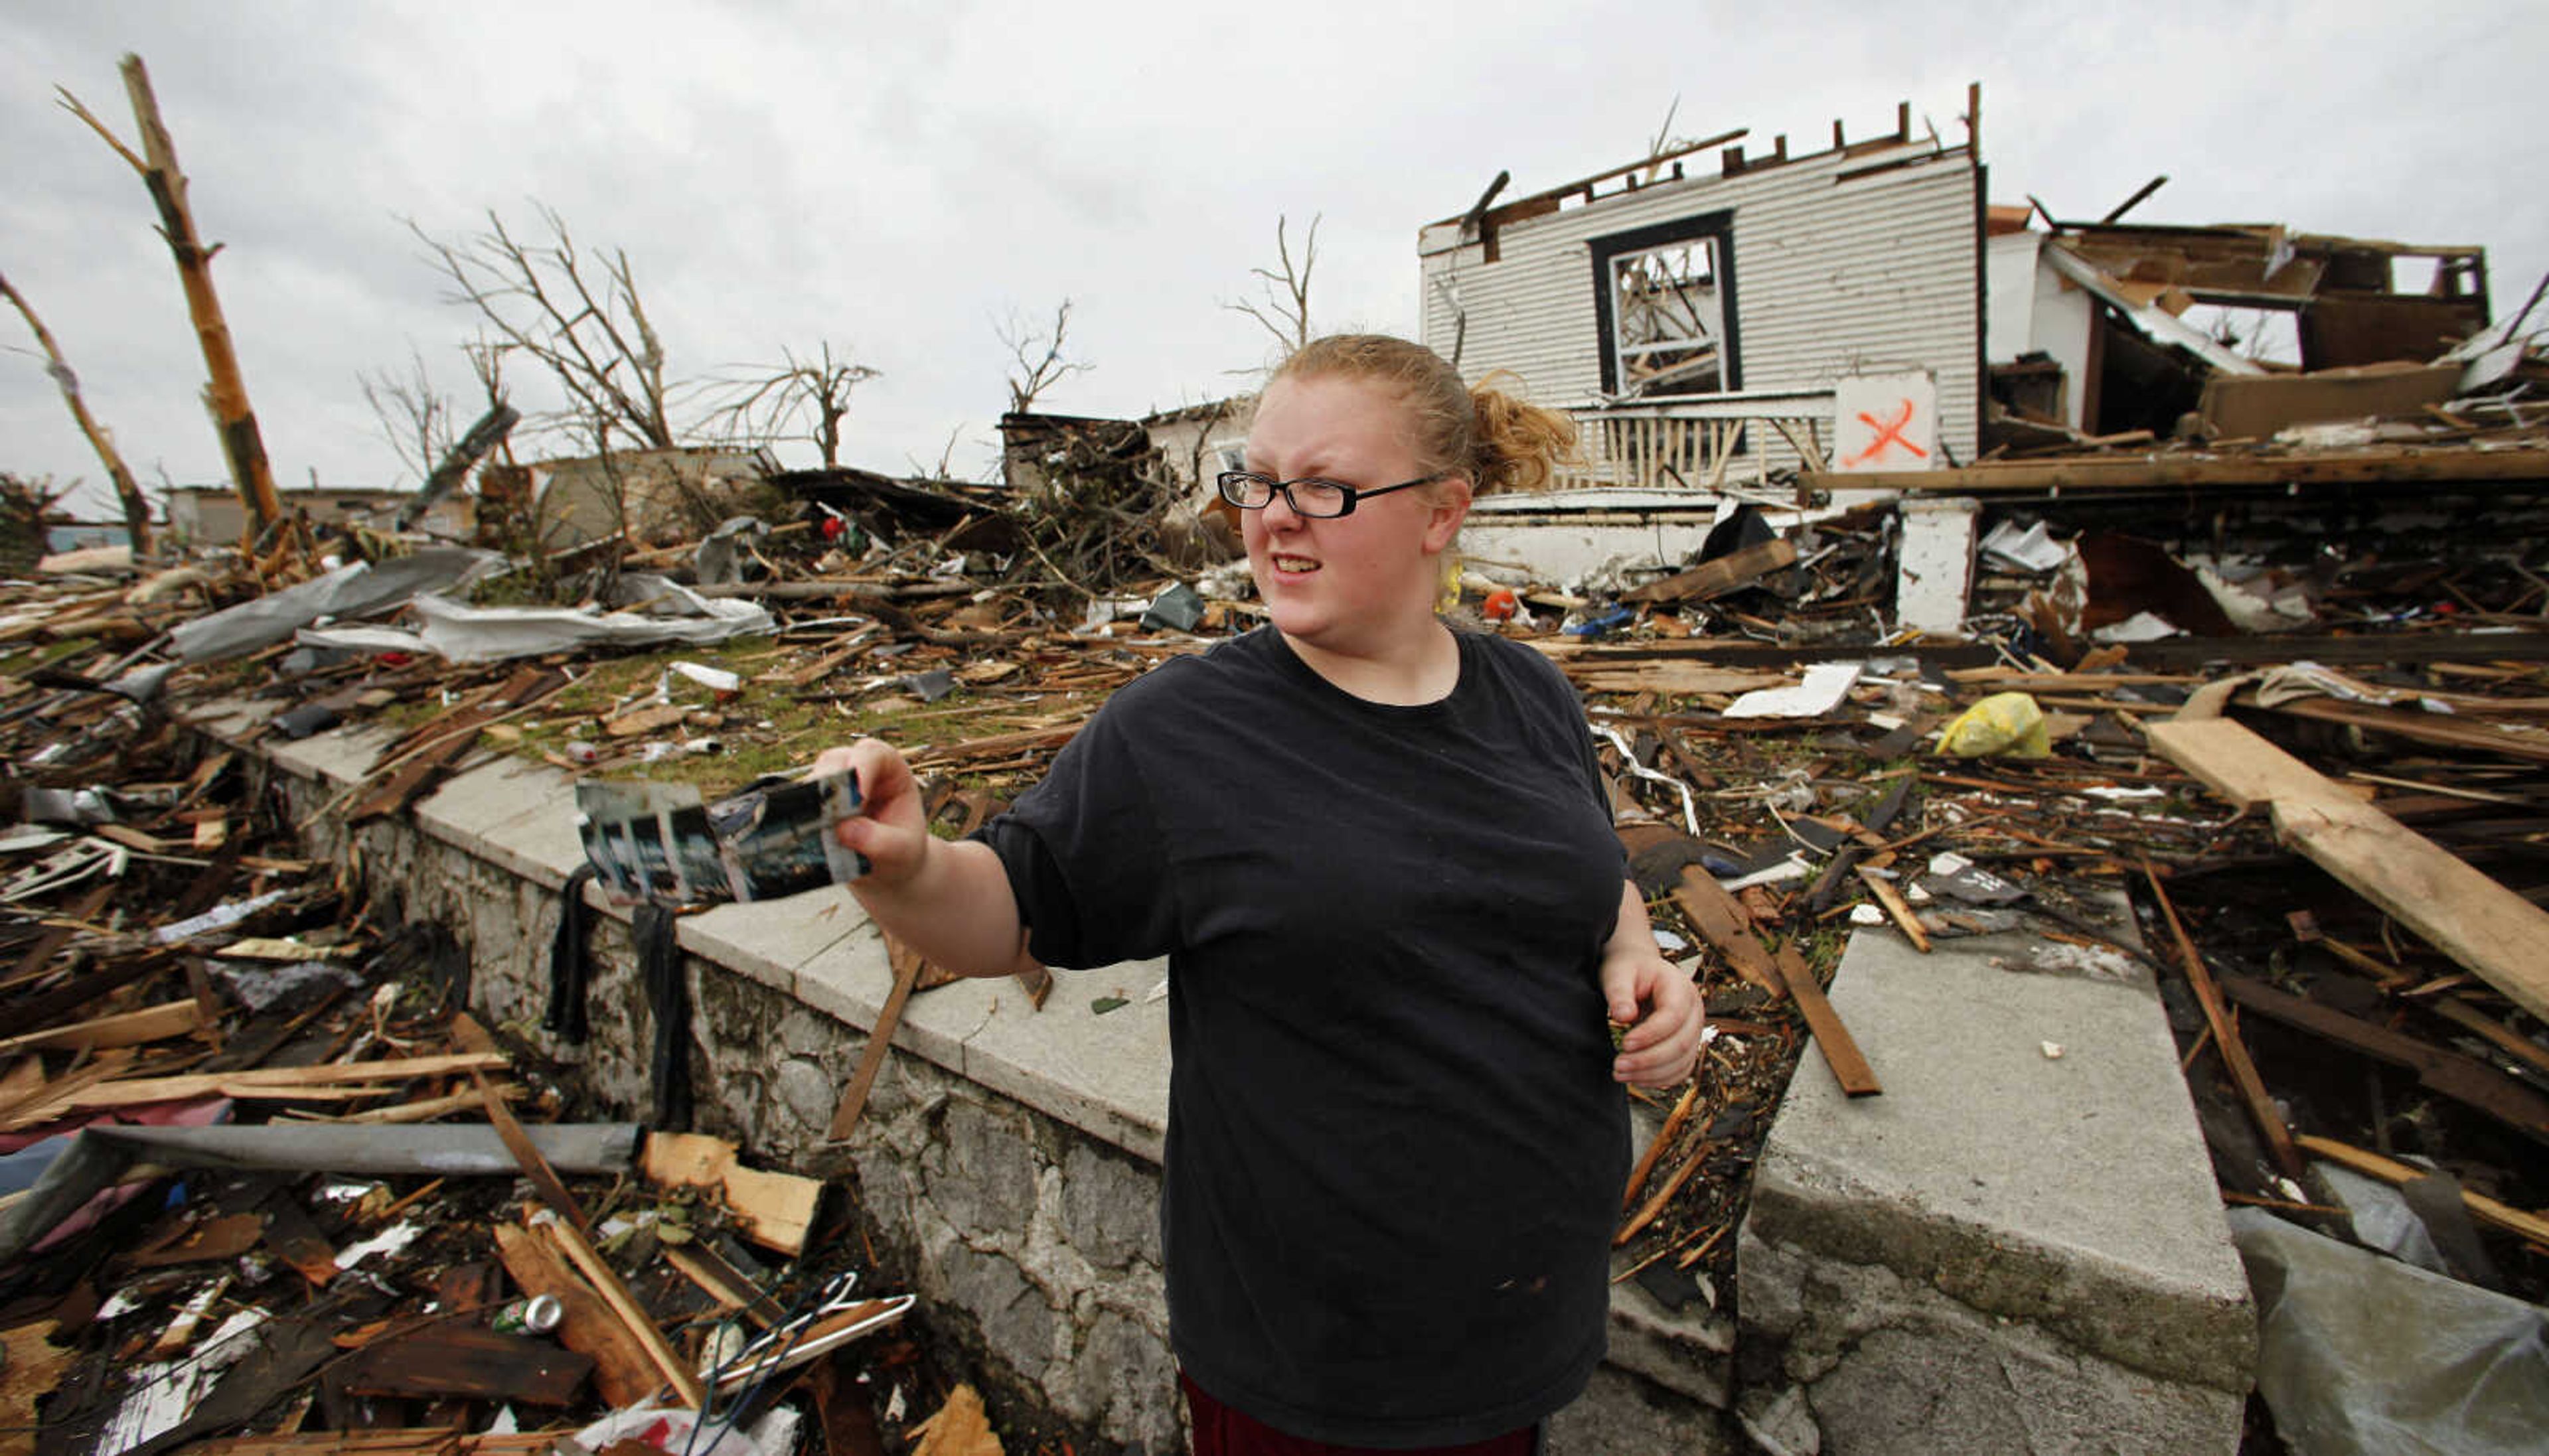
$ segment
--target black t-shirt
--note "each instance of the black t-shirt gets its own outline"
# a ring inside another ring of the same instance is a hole
[[[1491,636],[1462,635],[1460,682],[1446,699],[1412,708],[1364,702],[1316,676],[1270,627],[1170,662],[1118,691],[1013,809],[981,832],[1002,858],[1037,958],[1062,967],[1169,956],[1173,1063],[1162,1219],[1174,1348],[1189,1375],[1214,1396],[1279,1429],[1344,1445],[1431,1445],[1476,1440],[1538,1420],[1578,1394],[1604,1351],[1608,1244],[1629,1160],[1626,1098],[1616,1083],[1597,967],[1620,905],[1625,871],[1580,707],[1562,677],[1533,650]]]

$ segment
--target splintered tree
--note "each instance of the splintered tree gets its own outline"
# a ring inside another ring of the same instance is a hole
[[[47,370],[57,385],[77,424],[98,455],[119,496],[133,551],[139,557],[147,554],[150,544],[148,503],[116,447],[108,430],[93,418],[81,395],[79,381],[50,334],[27,301],[4,277],[0,277],[0,293],[19,311],[44,351]]]
[[[1073,374],[1086,372],[1091,366],[1084,361],[1072,360],[1065,355],[1068,324],[1074,302],[1067,298],[1058,305],[1050,329],[1034,330],[1013,310],[1006,322],[995,329],[996,336],[1009,351],[1016,370],[1007,377],[1011,413],[1029,413],[1042,393]]]
[[[421,353],[411,344],[409,366],[404,374],[385,368],[375,372],[358,372],[357,381],[382,436],[402,466],[422,482],[450,449],[454,436],[454,410],[452,400],[435,389]]]
[[[128,53],[120,63],[143,145],[138,154],[65,89],[57,88],[58,102],[95,132],[142,177],[159,214],[162,235],[172,252],[208,367],[208,402],[216,419],[236,487],[259,536],[282,518],[269,463],[208,267],[216,247],[208,249],[199,241],[183,176],[141,56]]]
[[[477,310],[503,348],[525,355],[550,371],[570,399],[564,422],[606,454],[613,442],[663,450],[676,445],[664,375],[666,355],[645,311],[624,249],[590,259],[579,251],[561,216],[541,205],[537,212],[550,240],[541,242],[519,237],[491,210],[486,230],[452,243],[435,239],[410,219],[408,228],[430,250],[430,261],[455,289],[452,300]]]
[[[826,340],[815,357],[802,359],[784,348],[780,366],[760,368],[722,384],[722,400],[709,418],[708,433],[725,442],[753,445],[802,438],[817,446],[824,469],[837,468],[842,424],[848,412],[850,394],[857,385],[879,377],[879,370],[835,359]]]
[[[1265,328],[1287,353],[1298,351],[1310,341],[1310,287],[1316,252],[1316,234],[1323,215],[1315,215],[1297,263],[1287,243],[1288,217],[1278,216],[1277,237],[1279,272],[1260,266],[1250,269],[1265,297],[1264,303],[1245,299],[1224,307],[1249,317]]]

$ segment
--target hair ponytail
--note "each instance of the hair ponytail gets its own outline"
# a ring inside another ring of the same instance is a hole
[[[1576,458],[1577,432],[1574,421],[1563,413],[1528,403],[1498,387],[1501,381],[1521,382],[1508,371],[1496,369],[1468,390],[1474,418],[1470,465],[1476,494],[1504,490],[1532,492],[1547,488],[1558,463]]]

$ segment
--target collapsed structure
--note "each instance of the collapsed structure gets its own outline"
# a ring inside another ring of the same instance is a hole
[[[2549,474],[2532,307],[2491,322],[2484,254],[2233,228],[2076,224],[1987,204],[1975,95],[1957,143],[1895,127],[1812,153],[1730,134],[1506,203],[1497,190],[1418,234],[1427,340],[1474,377],[1505,368],[1583,425],[1586,458],[1548,494],[1479,502],[1454,614],[1532,641],[1584,692],[1633,871],[1709,998],[1714,1041],[1693,1082],[1638,1111],[1642,1157],[1622,1200],[1611,1361],[1554,1431],[1558,1450],[2235,1447],[2244,1418],[2379,1450],[2383,1419],[2450,1407],[2468,1443],[2537,1428],[2523,1398],[2549,1261],[2536,1144],[2549,1138],[2549,983],[2537,969],[2549,600],[2536,493]],[[532,522],[516,559],[360,533],[330,572],[289,550],[156,566],[90,552],[0,598],[0,731],[11,736],[0,998],[20,1025],[0,1085],[11,1127],[69,1169],[0,1223],[19,1249],[99,1180],[69,1139],[108,1109],[181,1095],[286,1152],[285,1181],[206,1179],[172,1212],[137,1203],[5,1271],[13,1377],[56,1448],[122,1456],[230,1427],[327,1426],[237,1450],[340,1449],[508,1450],[499,1405],[537,1405],[569,1431],[665,1388],[697,1410],[774,1299],[823,1306],[828,1338],[882,1313],[837,1291],[849,1262],[916,1294],[908,1320],[986,1376],[1019,1444],[1168,1448],[1180,1439],[1149,1215],[1166,1116],[1158,967],[955,985],[824,890],[746,914],[605,905],[578,874],[575,781],[609,772],[736,786],[858,730],[892,737],[928,778],[932,819],[962,834],[1038,774],[1115,685],[1257,618],[1205,485],[1247,434],[1245,398],[1119,420],[1008,415],[1005,485],[969,487],[688,449],[483,468],[481,501]],[[600,1197],[642,1233],[584,1249],[511,1193],[444,1191],[421,1161],[367,1163],[379,1191],[333,1197],[345,1142],[286,1138],[276,1109],[355,1124],[434,1120],[570,1226]],[[852,1345],[780,1384],[835,1454],[913,1428],[949,1384],[905,1341]],[[576,1163],[501,1132],[590,1111],[715,1133],[835,1192],[752,1177],[729,1143],[638,1153],[624,1124]],[[2503,1381],[2417,1349],[2330,1361],[2370,1322],[2483,1328]],[[65,1378],[70,1350],[163,1355],[204,1405],[173,1411],[141,1382]],[[2188,320],[2223,306],[2290,312],[2302,358],[2276,367]],[[829,1252],[763,1270],[731,1239],[779,1197]],[[352,1278],[413,1206],[447,1212],[445,1236]],[[549,1288],[570,1311],[550,1335],[475,1324]],[[560,605],[471,600],[507,567]],[[201,1315],[236,1293],[258,1317],[203,1333]],[[559,1181],[638,1166],[655,1193]]]

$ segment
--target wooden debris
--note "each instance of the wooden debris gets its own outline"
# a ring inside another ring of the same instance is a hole
[[[597,1364],[591,1355],[559,1348],[551,1342],[475,1325],[445,1322],[371,1343],[335,1374],[347,1394],[404,1397],[456,1397],[553,1407],[570,1405]]]
[[[169,1239],[135,1250],[129,1257],[135,1267],[147,1268],[235,1258],[255,1246],[265,1234],[265,1221],[260,1215],[249,1213],[219,1217],[176,1229]]]
[[[1004,1456],[1001,1444],[991,1429],[981,1398],[971,1385],[960,1384],[937,1412],[910,1427],[909,1434],[919,1437],[912,1456]]]
[[[802,1252],[824,1186],[816,1179],[746,1168],[739,1163],[736,1144],[705,1135],[649,1133],[641,1156],[641,1170],[647,1178],[661,1185],[714,1190],[747,1235],[767,1247],[793,1257]]]
[[[32,1433],[42,1425],[37,1403],[53,1392],[80,1358],[77,1350],[56,1345],[50,1339],[58,1326],[55,1320],[47,1320],[20,1324],[0,1331],[0,1422],[12,1430],[0,1443],[0,1448],[16,1452],[33,1452],[36,1445]]]
[[[1685,865],[1670,896],[1700,935],[1710,943],[1747,981],[1774,995],[1783,992],[1783,981],[1773,958],[1750,929],[1750,918],[1738,901],[1703,866]]]
[[[1865,1057],[1822,990],[1801,953],[1791,943],[1779,947],[1775,959],[1783,979],[1813,1037],[1815,1045],[1846,1096],[1853,1099],[1881,1094],[1882,1088]]]
[[[2297,1139],[2301,1148],[2362,1174],[2399,1186],[2429,1176],[2429,1172],[2333,1139],[2302,1134]],[[2491,1198],[2464,1189],[2462,1198],[2473,1219],[2549,1248],[2549,1220],[2508,1206]]]
[[[894,961],[896,981],[868,1036],[859,1064],[837,1107],[827,1132],[827,1141],[844,1142],[855,1130],[875,1080],[889,1053],[894,1034],[905,1004],[920,973],[923,958],[909,953]]]
[[[47,1031],[28,1033],[0,1041],[0,1056],[12,1056],[29,1050],[93,1048],[136,1046],[190,1035],[206,1029],[209,1024],[203,1005],[194,997],[110,1015]]]
[[[2148,726],[2153,747],[2239,807],[2268,803],[2279,840],[2294,847],[2528,1010],[2549,1021],[2549,963],[2538,953],[2549,941],[2549,914],[2342,789],[2239,724],[2225,719],[2154,722]]]
[[[1742,548],[1672,576],[1620,593],[1618,599],[1625,603],[1698,602],[1712,599],[1796,563],[1799,554],[1794,541],[1781,537]]]
[[[2140,867],[2173,938],[2179,963],[2207,1017],[2208,1025],[2254,1123],[2265,1138],[2280,1171],[2287,1177],[2299,1178],[2304,1169],[2291,1135],[2247,1052],[2212,973],[2181,923],[2155,869],[2145,861]]]
[[[570,1268],[555,1246],[524,1228],[501,1222],[490,1228],[506,1272],[526,1296],[548,1296],[559,1300],[564,1310],[556,1331],[560,1343],[593,1359],[594,1382],[603,1399],[618,1410],[633,1406],[657,1393],[663,1382],[649,1350],[598,1293]]]
[[[531,1222],[534,1230],[544,1234],[596,1290],[613,1315],[626,1327],[657,1371],[693,1410],[705,1409],[705,1392],[697,1372],[671,1349],[658,1326],[614,1270],[597,1253],[574,1227],[552,1213],[535,1214]]]
[[[2549,1097],[2529,1089],[2480,1060],[2430,1046],[2414,1038],[2281,991],[2250,977],[2225,977],[2219,986],[2232,1002],[2379,1059],[2413,1070],[2423,1086],[2479,1110],[2535,1138],[2549,1142]]]
[[[1661,1152],[1672,1143],[1691,1114],[1699,1095],[1700,1083],[1695,1077],[1672,1108],[1659,1131],[1634,1168],[1624,1190],[1622,1205],[1624,1213],[1635,1204]]]
[[[1890,881],[1869,866],[1862,864],[1855,867],[1857,874],[1870,890],[1881,906],[1918,952],[1927,955],[1933,949],[1917,915]]]

